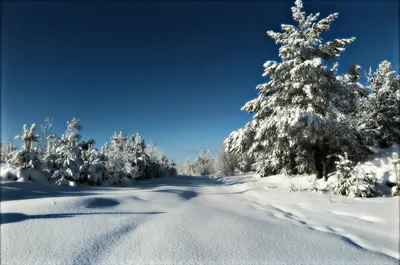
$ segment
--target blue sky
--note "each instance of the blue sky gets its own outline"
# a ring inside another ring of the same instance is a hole
[[[7,1],[2,3],[1,24],[1,138],[6,140],[10,131],[13,135],[20,134],[24,123],[41,123],[46,115],[55,119],[55,134],[62,135],[66,122],[76,116],[83,124],[82,139],[95,138],[97,148],[110,139],[114,131],[122,130],[128,134],[139,132],[148,141],[153,140],[170,157],[180,164],[188,156],[194,157],[202,149],[219,150],[223,141],[232,131],[242,127],[251,119],[251,115],[239,110],[245,103],[257,96],[256,86],[262,82],[263,64],[266,60],[278,60],[278,48],[266,34],[267,30],[279,31],[281,23],[292,24],[290,8],[295,1],[154,1],[150,2],[108,1],[30,1]],[[344,72],[351,63],[360,64],[365,71],[371,66],[374,70],[380,62],[386,59],[398,66],[399,60],[399,1],[320,1],[304,0],[305,12],[321,12],[321,18],[338,11],[340,17],[332,24],[331,31],[322,37],[327,41],[337,38],[356,37],[356,41],[341,55],[339,72]]]

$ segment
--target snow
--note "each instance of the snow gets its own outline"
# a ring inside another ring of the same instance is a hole
[[[382,197],[363,199],[352,199],[323,192],[287,192],[291,182],[300,188],[307,188],[309,176],[287,177],[282,175],[260,178],[252,173],[227,177],[191,177],[179,176],[136,182],[136,186],[127,188],[105,187],[62,187],[44,183],[1,181],[1,264],[358,264],[399,264],[399,197]]]

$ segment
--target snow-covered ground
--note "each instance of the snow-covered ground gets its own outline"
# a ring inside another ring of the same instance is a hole
[[[284,175],[261,179],[251,175],[240,175],[223,178],[195,177],[178,176],[139,182],[136,187],[124,188],[98,187],[60,187],[43,183],[1,182],[1,264],[336,264],[399,264],[399,197],[385,197],[362,199],[355,199],[308,191],[288,192],[289,180]],[[307,181],[300,177],[292,181],[296,186]]]

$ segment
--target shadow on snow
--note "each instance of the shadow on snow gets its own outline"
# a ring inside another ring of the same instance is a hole
[[[117,189],[143,189],[141,190],[156,188],[160,188],[169,186],[193,188],[199,187],[210,186],[227,185],[216,178],[205,176],[175,176],[171,177],[166,177],[136,181],[131,187],[107,186],[96,186],[98,187],[82,186],[73,187],[57,186],[49,183],[27,182],[16,182],[12,181],[6,182],[0,182],[1,201],[21,200],[54,197],[77,197],[95,195],[104,195],[104,191],[114,191]],[[193,192],[189,191],[182,193],[182,191],[177,192],[183,199],[189,199],[198,195]]]
[[[197,193],[193,191],[187,190],[168,189],[167,189],[164,189],[160,190],[154,190],[154,192],[171,193],[176,194],[183,199],[188,200],[193,199],[191,198],[197,197]]]
[[[47,183],[23,182],[2,182],[0,185],[1,201],[20,200],[53,197],[75,197],[92,195],[96,195],[100,191],[102,191],[113,188],[93,187],[84,186],[72,187],[66,187],[58,186]]]
[[[48,214],[30,215],[19,213],[1,213],[0,224],[14,223],[28,220],[37,219],[51,219],[66,218],[70,218],[76,216],[102,215],[146,215],[163,214],[166,212],[158,212],[154,211],[156,212],[110,212],[88,213],[75,213],[53,214]]]
[[[212,177],[204,176],[174,176],[172,177],[164,177],[147,180],[142,180],[137,182],[134,186],[136,188],[143,188],[143,189],[160,187],[165,186],[178,186],[191,188],[189,187],[196,187],[213,186],[224,185],[219,180]]]

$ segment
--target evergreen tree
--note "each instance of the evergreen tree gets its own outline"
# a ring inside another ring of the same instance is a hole
[[[40,168],[41,164],[37,150],[33,150],[32,146],[33,142],[38,142],[40,136],[35,134],[36,125],[32,124],[31,128],[28,132],[28,127],[26,124],[23,126],[24,134],[20,136],[16,136],[15,139],[24,140],[23,150],[15,153],[10,160],[10,162],[20,166],[23,168],[29,167],[36,168]]]
[[[387,61],[383,61],[379,66],[375,73],[370,72],[367,78],[367,88],[369,91],[361,98],[357,108],[358,128],[370,144],[374,144],[384,148],[388,147],[394,144],[400,144],[400,77],[395,75],[396,70],[391,68],[391,63]]]
[[[181,169],[180,170],[179,174],[186,176],[192,176],[194,173],[194,165],[192,165],[191,158],[189,157],[187,157],[184,162]]]
[[[339,160],[335,162],[337,170],[337,182],[333,184],[331,188],[334,194],[343,195],[351,197],[369,197],[377,195],[376,184],[377,180],[372,173],[372,175],[364,172],[357,166],[355,167],[353,162],[349,159],[347,153],[344,153],[344,156],[338,155]]]
[[[46,116],[43,122],[40,126],[40,132],[41,136],[40,141],[40,151],[41,155],[46,155],[46,152],[48,148],[49,140],[48,136],[52,135],[53,125],[53,119],[51,119]]]
[[[210,151],[204,152],[206,151],[202,150],[199,155],[196,159],[194,167],[195,171],[195,173],[201,175],[201,176],[205,176],[210,175],[214,173],[214,160],[212,156]]]
[[[6,144],[3,143],[1,150],[1,158],[0,160],[4,160],[5,161],[10,162],[10,159],[14,156],[16,151],[18,150],[18,146],[14,144],[13,139],[10,135]]]
[[[238,166],[238,158],[237,156],[226,151],[223,147],[218,153],[215,162],[215,171],[216,175],[221,176],[230,176],[234,175],[235,170]]]
[[[320,14],[306,16],[301,0],[296,0],[295,5],[292,9],[293,18],[298,25],[290,25],[282,24],[283,33],[268,31],[268,35],[274,39],[277,44],[282,45],[279,49],[280,62],[269,61],[264,64],[265,70],[263,76],[269,78],[268,82],[257,86],[260,90],[258,98],[247,103],[242,109],[255,114],[253,122],[248,124],[244,130],[233,134],[226,140],[228,150],[238,153],[241,147],[249,155],[255,157],[257,172],[264,176],[284,169],[290,173],[316,172],[318,178],[327,177],[329,161],[328,156],[333,153],[346,151],[350,152],[354,145],[358,146],[355,126],[347,114],[350,110],[352,91],[336,78],[337,65],[330,69],[325,65],[327,60],[337,59],[344,50],[347,45],[353,42],[356,38],[344,39],[338,39],[323,43],[320,35],[330,30],[331,23],[338,17],[336,13],[316,22]]]
[[[118,135],[116,131],[111,138],[111,144],[108,148],[107,153],[107,160],[105,164],[106,169],[109,174],[109,180],[111,184],[120,184],[122,179],[133,173],[133,168],[131,162],[132,159],[128,151],[127,138],[121,131]]]

